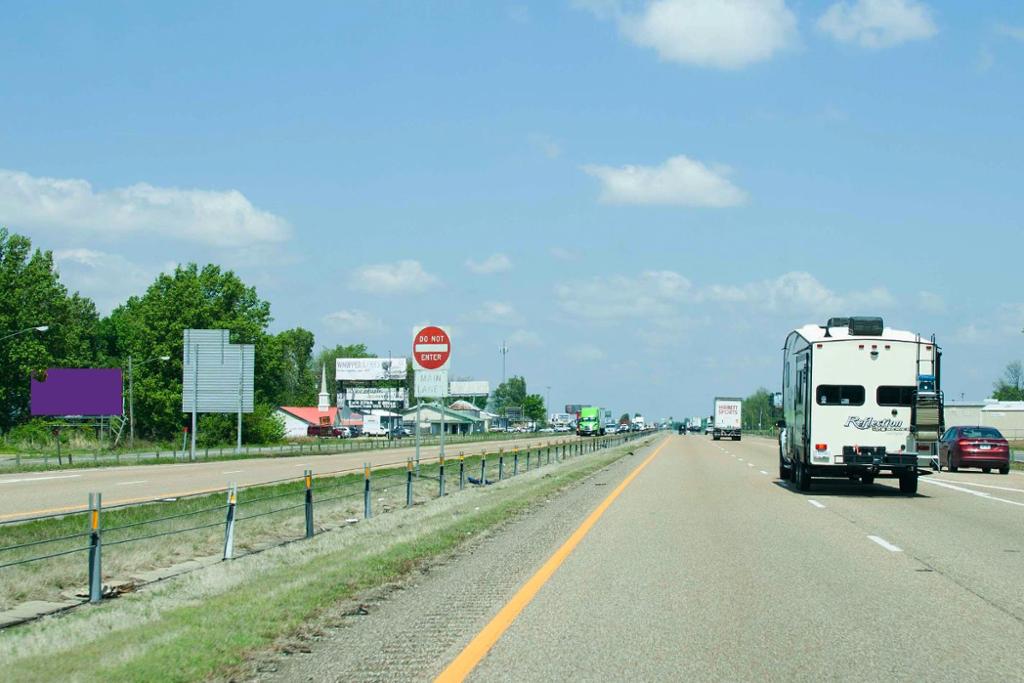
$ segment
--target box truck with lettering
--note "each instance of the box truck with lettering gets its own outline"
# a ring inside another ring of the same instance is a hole
[[[385,436],[387,433],[387,429],[382,423],[380,415],[369,414],[363,416],[363,421],[362,432],[364,436]]]
[[[779,422],[779,477],[793,481],[799,491],[810,490],[814,477],[845,477],[871,485],[877,476],[898,478],[901,493],[916,494],[919,467],[928,464],[937,453],[936,445],[944,429],[942,394],[940,388],[941,352],[933,337],[926,339],[916,333],[884,327],[883,319],[875,317],[830,318],[825,325],[808,325],[791,331],[785,341],[782,374],[784,419]]]
[[[713,440],[719,440],[723,438],[730,438],[734,440],[741,440],[742,399],[731,397],[716,397],[714,401],[713,424],[712,434]]]

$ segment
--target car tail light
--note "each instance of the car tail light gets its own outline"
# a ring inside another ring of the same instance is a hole
[[[823,443],[818,443],[815,447],[817,451],[826,451],[828,447],[827,448],[827,444]]]

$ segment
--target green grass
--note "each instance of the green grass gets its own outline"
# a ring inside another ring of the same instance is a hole
[[[250,558],[210,568],[207,578],[191,577],[161,585],[159,589],[38,623],[0,634],[0,659],[13,653],[3,670],[5,680],[188,681],[228,675],[249,655],[290,633],[328,607],[363,590],[399,579],[427,559],[451,551],[469,537],[504,521],[543,498],[609,464],[636,443],[565,462],[562,466],[543,469],[529,477],[516,478],[501,486],[450,497],[429,506],[386,516],[351,531],[323,534],[304,544],[294,544]],[[217,582],[217,577],[245,574],[244,580]]]
[[[222,551],[227,494],[219,492],[173,500],[106,509],[101,514],[104,581],[124,581],[197,558],[216,556]],[[236,539],[236,555],[304,537],[304,515],[303,504],[305,487],[300,475],[293,480],[241,489],[238,496]],[[87,553],[83,551],[46,560],[0,569],[0,611],[29,600],[60,601],[84,590],[87,583]],[[0,546],[5,547],[74,535],[70,538],[19,549],[0,551],[0,564],[87,546],[87,513],[75,513],[49,519],[0,525]],[[361,470],[347,473],[316,475],[313,482],[314,520],[321,527],[339,526],[348,518],[363,518],[363,476]],[[377,514],[406,506],[406,469],[401,466],[373,469],[371,478],[372,506]],[[423,462],[413,487],[414,501],[420,503],[439,496],[439,463]],[[448,458],[445,469],[445,486],[448,494],[459,490],[459,458]],[[499,479],[499,459],[495,452],[487,454],[487,480]],[[480,477],[480,455],[465,458],[465,477]],[[505,453],[504,477],[512,476],[515,462],[511,453]],[[526,472],[526,449],[522,449],[519,472]],[[538,466],[535,446],[530,465]],[[143,537],[177,532],[148,539]]]

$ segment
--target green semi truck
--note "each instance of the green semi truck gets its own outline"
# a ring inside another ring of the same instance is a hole
[[[577,436],[603,436],[605,432],[604,424],[602,419],[603,411],[600,407],[592,406],[586,406],[581,409],[578,415],[577,424]]]

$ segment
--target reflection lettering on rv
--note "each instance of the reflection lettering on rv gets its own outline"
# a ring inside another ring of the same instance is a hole
[[[869,417],[863,417],[849,416],[844,427],[854,427],[860,430],[867,430],[884,432],[889,431],[906,431],[903,420],[885,419],[879,420]]]

